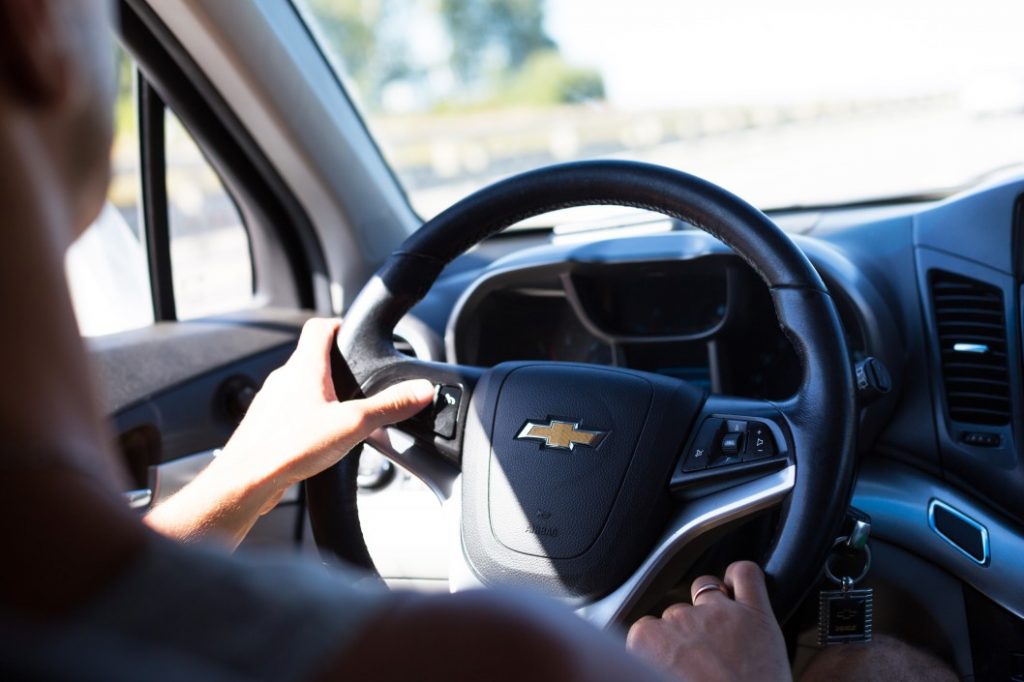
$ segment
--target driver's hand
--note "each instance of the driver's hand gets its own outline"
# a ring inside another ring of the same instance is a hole
[[[339,402],[333,384],[330,365],[330,351],[340,324],[338,320],[315,318],[305,323],[295,351],[285,364],[270,374],[218,459],[236,463],[240,474],[258,480],[272,480],[282,492],[291,485],[317,474],[338,461],[376,429],[411,417],[428,405],[434,396],[434,386],[423,379],[396,384],[368,398]]]
[[[312,319],[305,324],[296,349],[285,365],[271,373],[221,454],[185,488],[147,514],[147,524],[181,541],[215,537],[232,546],[240,542],[257,518],[274,507],[288,487],[314,475],[334,464],[377,428],[412,417],[431,402],[435,387],[427,380],[404,381],[365,399],[338,402],[330,370],[330,352],[339,324],[338,320]]]
[[[732,563],[725,572],[724,581],[712,576],[698,577],[691,586],[691,596],[700,591],[693,604],[675,604],[666,609],[660,618],[647,616],[634,623],[627,636],[627,646],[639,655],[661,666],[681,679],[698,681],[723,680],[792,680],[784,639],[770,605],[762,572],[756,564],[748,561]],[[720,589],[700,589],[707,585],[717,585]]]

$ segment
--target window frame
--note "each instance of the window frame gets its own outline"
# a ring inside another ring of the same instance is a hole
[[[166,166],[165,103],[137,68],[136,70],[136,107],[138,122],[141,193],[140,198],[140,207],[149,275],[154,322],[175,321],[177,317],[170,248],[169,209],[166,181]]]
[[[155,323],[177,321],[177,308],[174,297],[170,243],[170,210],[166,182],[166,112],[174,114],[199,148],[237,210],[248,239],[255,307],[277,307],[331,311],[326,260],[307,214],[204,75],[155,14],[144,3],[136,0],[120,0],[116,29],[120,43],[135,63],[141,187],[140,214],[145,242]]]

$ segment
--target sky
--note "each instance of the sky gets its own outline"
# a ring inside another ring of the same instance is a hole
[[[777,3],[746,0],[547,0],[547,29],[572,62],[597,68],[603,75],[609,100],[626,109],[710,104],[791,101],[830,95],[867,97],[955,90],[987,77],[1024,78],[1024,0],[866,0],[839,2],[832,0],[785,0]]]

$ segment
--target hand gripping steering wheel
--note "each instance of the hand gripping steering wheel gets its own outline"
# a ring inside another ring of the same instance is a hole
[[[395,251],[352,303],[336,342],[345,362],[334,369],[341,399],[368,394],[404,379],[427,378],[439,387],[435,406],[414,420],[375,433],[369,443],[422,478],[444,502],[452,532],[451,589],[500,583],[533,586],[566,600],[602,627],[631,616],[679,576],[680,559],[693,554],[712,533],[767,509],[782,508],[770,547],[762,560],[777,616],[785,619],[813,585],[843,517],[853,478],[856,418],[850,362],[834,304],[820,277],[794,243],[759,210],[711,183],[672,169],[631,162],[595,161],[548,167],[511,178],[468,196],[423,226]],[[705,393],[679,379],[621,368],[557,362],[507,362],[489,369],[421,361],[397,352],[391,335],[398,321],[424,296],[448,263],[482,240],[519,221],[559,208],[609,203],[651,210],[686,221],[726,243],[756,271],[769,288],[779,322],[799,357],[802,376],[797,394],[782,402],[771,402]],[[356,458],[350,456],[308,483],[309,509],[316,539],[322,550],[373,570],[359,526],[355,497]]]

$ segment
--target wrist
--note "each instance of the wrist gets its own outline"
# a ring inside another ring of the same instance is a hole
[[[203,474],[212,493],[225,500],[233,500],[236,505],[247,507],[262,507],[267,501],[281,494],[289,485],[287,477],[283,472],[269,472],[263,471],[245,458],[245,454],[233,449],[224,448],[209,465]]]

